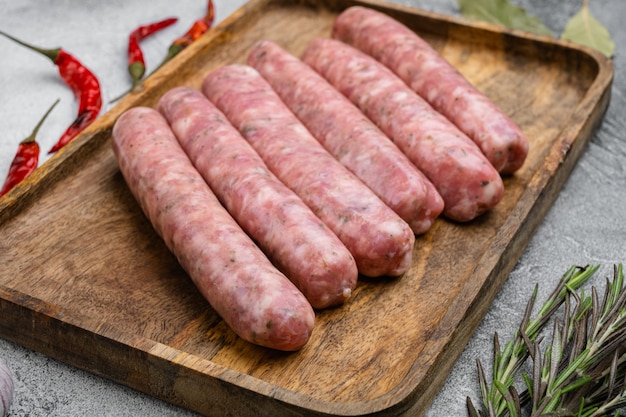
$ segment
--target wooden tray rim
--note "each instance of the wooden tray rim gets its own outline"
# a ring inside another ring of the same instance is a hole
[[[70,143],[41,166],[28,178],[0,200],[0,226],[30,204],[35,204],[38,190],[69,175],[72,169],[67,170],[66,165],[75,164],[74,169],[80,169],[80,159],[91,154],[108,137],[116,119],[127,109],[141,104],[150,91],[165,82],[167,76],[194,59],[194,54],[208,44],[227,34],[230,28],[245,14],[257,11],[265,5],[276,5],[294,3],[318,5],[329,3],[322,1],[250,0],[150,78],[146,84],[146,92],[133,96],[129,96],[108,111]],[[568,123],[558,139],[551,147],[546,159],[547,164],[533,174],[530,183],[535,183],[543,189],[549,185],[545,172],[555,172],[558,165],[565,163],[574,142],[578,142],[581,137],[590,135],[596,127],[587,125],[589,115],[596,106],[608,107],[613,70],[611,61],[595,50],[565,41],[508,29],[492,24],[427,11],[399,4],[364,0],[340,2],[346,6],[355,4],[417,15],[451,24],[529,40],[540,47],[550,45],[578,51],[589,56],[597,63],[598,73],[582,99],[569,118],[576,123]],[[184,352],[144,337],[125,333],[108,325],[106,329],[98,331],[95,336],[111,338],[113,342],[124,344],[127,340],[139,338],[151,348],[143,352],[156,358],[176,363],[188,369],[241,388],[308,411],[332,413],[336,404],[317,400],[313,405],[308,395],[290,391],[246,374],[242,374],[206,359]],[[404,408],[403,402],[419,387],[418,367],[415,362],[402,384],[376,399],[362,402],[340,403],[341,408],[349,406],[357,416],[359,412],[373,413],[396,407]],[[58,306],[54,313],[67,319],[61,324],[72,326],[83,332],[92,333],[103,324],[90,317],[80,317]],[[517,204],[505,223],[515,226],[510,228],[501,227],[489,248],[497,246],[502,242],[513,242],[512,237],[504,237],[502,230],[511,230],[519,233],[521,223],[518,219],[526,218],[535,205],[531,204],[526,212],[519,212],[522,205]],[[20,307],[38,310],[44,304],[49,304],[4,286],[0,285],[0,293],[6,295],[14,294],[10,300],[25,300],[22,304],[11,301]],[[477,270],[498,271],[494,264],[504,262],[500,259],[481,259],[477,263]],[[471,315],[476,300],[474,296],[466,298],[470,303],[459,301],[459,307]],[[443,328],[450,327],[450,310],[437,327],[438,331]],[[532,189],[526,189],[518,200],[535,199]],[[602,93],[598,100],[593,97],[594,90]],[[487,281],[495,279],[491,272]],[[450,334],[448,343],[456,339]],[[2,296],[2,303],[9,302]]]

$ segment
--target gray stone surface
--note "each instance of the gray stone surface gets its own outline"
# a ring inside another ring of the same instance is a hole
[[[521,318],[526,302],[536,282],[540,285],[539,301],[543,299],[566,269],[573,264],[598,263],[604,265],[594,284],[603,287],[603,279],[611,273],[612,264],[626,261],[626,133],[626,72],[626,29],[622,26],[626,11],[625,0],[590,1],[592,12],[609,30],[616,44],[614,61],[615,72],[611,103],[605,119],[550,210],[452,370],[445,384],[426,413],[427,417],[465,416],[465,396],[478,400],[475,361],[478,357],[486,364],[490,364],[493,333],[498,332],[503,340],[510,337]],[[124,71],[126,32],[140,20],[147,22],[172,15],[180,17],[180,24],[143,43],[149,64],[158,62],[173,33],[177,33],[203,12],[204,2],[181,0],[174,3],[166,0],[138,1],[61,1],[23,0],[18,2],[0,0],[0,29],[42,46],[62,46],[76,55],[100,77],[103,86],[105,103],[122,92],[129,83]],[[15,375],[16,391],[10,417],[45,416],[190,416],[194,414],[101,378],[65,365],[40,354],[0,339],[0,356],[6,360]],[[66,105],[57,107],[39,136],[44,152],[51,146],[74,115],[73,97],[56,75],[50,62],[0,38],[0,115],[0,173],[6,173],[18,141],[29,134],[36,121],[57,97]],[[560,33],[568,19],[582,5],[582,0],[520,0],[515,2],[542,19],[555,33]],[[448,14],[459,14],[455,0],[396,0],[401,3]],[[218,21],[243,4],[243,0],[216,0]]]

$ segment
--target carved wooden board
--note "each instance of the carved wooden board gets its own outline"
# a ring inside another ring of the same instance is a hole
[[[611,62],[595,52],[560,42],[380,2],[316,0],[302,1],[252,0],[148,80],[144,92],[128,96],[0,201],[0,336],[120,383],[206,415],[269,416],[333,415],[337,416],[421,414],[429,404],[564,183],[608,105],[612,71]],[[181,84],[198,87],[208,71],[228,63],[243,63],[253,42],[270,38],[298,56],[312,37],[329,35],[333,19],[340,10],[355,3],[380,8],[414,28],[521,126],[532,143],[526,165],[515,176],[505,179],[506,195],[494,211],[469,224],[459,225],[441,219],[415,244],[413,268],[402,279],[389,280],[361,280],[350,302],[343,307],[317,313],[315,333],[303,351],[283,354],[248,344],[237,338],[202,298],[146,220],[124,182],[110,147],[111,125],[125,109],[138,105],[153,106],[164,91]]]

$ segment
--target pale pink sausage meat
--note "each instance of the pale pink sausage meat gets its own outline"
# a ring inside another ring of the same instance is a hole
[[[443,214],[450,219],[461,222],[469,221],[491,209],[501,200],[504,192],[503,182],[499,174],[480,151],[476,144],[414,92],[399,78],[379,62],[349,45],[333,39],[319,39],[312,40],[308,45],[302,59],[357,105],[407,156],[428,178],[435,185],[445,204]]]
[[[353,6],[342,12],[334,22],[333,37],[352,45],[377,59],[394,72],[424,98],[437,110],[457,125],[457,127],[475,141],[494,167],[502,174],[512,174],[522,166],[527,156],[529,143],[519,127],[489,99],[475,87],[431,46],[405,25],[385,14],[365,7]]]
[[[375,192],[382,200],[410,225],[415,234],[424,234],[443,210],[443,200],[433,185],[383,133],[353,104],[310,67],[272,41],[262,41],[253,46],[248,58],[248,63],[260,72],[282,99],[325,148]]]
[[[357,283],[358,273],[354,258],[338,238],[304,203],[300,198],[273,175],[256,152],[218,109],[198,90],[187,87],[177,87],[167,92],[159,101],[158,108],[168,121],[184,150],[219,199],[235,219],[285,275],[291,279],[307,298],[314,308],[320,309],[344,303],[350,296]]]
[[[153,108],[137,107],[127,111],[116,121],[113,131],[113,149],[121,171],[131,191],[157,232],[185,269],[200,292],[237,335],[248,341],[259,345],[281,350],[298,350],[308,341],[314,325],[314,311],[306,299],[293,283],[276,269],[221,205],[206,183],[194,167],[178,143],[166,120]]]
[[[297,194],[329,228],[333,230],[354,256],[359,272],[366,276],[400,275],[407,271],[412,261],[412,253],[415,237],[409,226],[387,206],[368,188],[325,150],[287,107],[258,72],[251,67],[243,65],[229,65],[213,71],[203,80],[202,91],[226,116],[256,150],[273,173]]]

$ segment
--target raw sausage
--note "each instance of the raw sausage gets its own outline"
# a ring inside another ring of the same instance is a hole
[[[262,41],[254,45],[248,57],[248,63],[260,72],[282,99],[325,148],[375,192],[382,200],[410,225],[414,233],[419,235],[426,232],[443,210],[443,200],[433,185],[408,159],[362,112],[310,67],[272,41]]]
[[[354,256],[360,273],[367,276],[400,275],[407,271],[412,261],[412,253],[415,237],[409,226],[388,207],[368,188],[325,150],[287,107],[257,71],[247,65],[227,65],[212,72],[203,80],[202,91],[226,116],[256,150],[272,172],[297,194],[329,228],[333,230]]]
[[[160,100],[157,107],[168,121],[179,142],[197,169],[225,207],[242,227],[258,244],[265,253],[300,289],[314,308],[320,309],[341,304],[347,300],[356,286],[358,272],[354,258],[338,238],[304,203],[298,196],[275,177],[255,151],[219,110],[198,90],[187,87],[177,87],[167,92]]]
[[[333,37],[352,45],[377,59],[393,71],[436,109],[454,123],[476,143],[495,168],[502,174],[512,174],[522,166],[526,158],[529,147],[527,139],[517,125],[424,40],[403,24],[387,15],[365,7],[353,6],[342,12],[334,22]]]
[[[275,349],[291,351],[299,349],[308,341],[314,326],[314,311],[306,299],[293,283],[276,269],[221,205],[206,183],[194,167],[178,143],[166,120],[153,108],[137,107],[126,111],[115,123],[113,131],[113,149],[121,171],[131,191],[155,229],[189,275],[200,292],[237,335],[250,342]]]
[[[414,92],[400,79],[377,60],[338,40],[317,38],[308,44],[302,59],[357,105],[394,142],[437,188],[445,203],[443,214],[450,219],[460,222],[468,222],[492,208],[502,199],[504,188],[501,177],[473,142]]]

